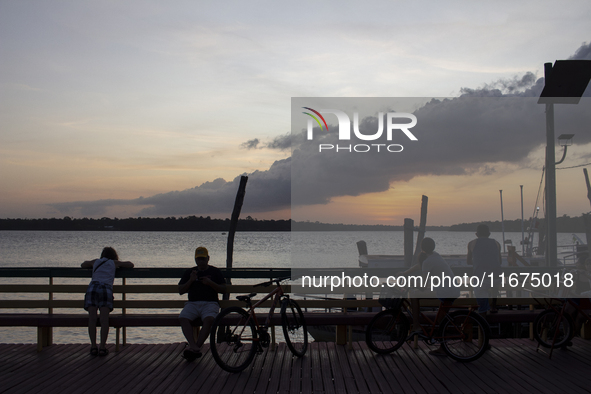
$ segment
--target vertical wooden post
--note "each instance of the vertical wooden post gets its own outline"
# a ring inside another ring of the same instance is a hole
[[[421,215],[418,234],[417,238],[417,242],[413,259],[413,265],[418,262],[418,257],[421,251],[421,244],[424,237],[426,226],[427,215],[428,197],[424,195],[422,196],[421,211]],[[418,299],[411,299],[411,306],[413,314],[413,331],[419,330],[420,326],[419,318],[420,304]],[[414,340],[414,349],[418,348],[418,337],[419,336],[415,335]]]
[[[413,219],[405,218],[404,221],[404,256],[405,266],[410,267],[413,262],[413,249],[414,221]]]
[[[126,344],[126,326],[122,327],[122,345],[125,346]],[[122,293],[122,301],[126,301],[126,295],[125,290]],[[122,278],[122,285],[124,289],[125,289],[126,282],[126,278]],[[126,309],[124,306],[122,309],[122,315],[125,316],[126,314]],[[117,351],[119,350],[117,349],[116,349]],[[117,344],[119,343],[118,341]]]
[[[43,330],[43,346],[48,346],[52,345],[53,341],[53,328],[51,327],[44,327]],[[48,296],[49,304],[48,312],[49,314],[53,314],[53,309],[52,305],[53,297],[53,291],[50,291]],[[52,287],[54,282],[53,277],[49,276],[49,283],[50,287]]]
[[[417,237],[417,243],[415,248],[415,252],[413,258],[413,265],[418,262],[418,256],[421,251],[421,244],[424,237],[426,226],[427,214],[428,200],[428,196],[422,195],[421,211],[421,215],[418,234]]]
[[[347,326],[345,325],[337,325],[336,328],[336,344],[339,345],[345,345],[347,340]]]
[[[585,229],[586,236],[587,248],[590,258],[591,256],[591,249],[589,249],[591,244],[591,214],[587,214],[583,213],[582,217],[583,217]],[[591,204],[591,184],[589,178],[588,173],[586,168],[583,169],[587,188],[587,196]]]
[[[52,327],[48,326],[44,327],[37,327],[37,351],[40,352],[43,347],[50,346],[52,343]],[[50,291],[48,293],[48,313],[53,314],[52,302],[53,300],[53,292],[51,289],[53,285],[53,278],[51,275],[49,278]]]
[[[274,325],[270,327],[271,331],[271,350],[275,351],[277,347],[276,338],[275,326]]]
[[[231,219],[230,227],[228,235],[227,250],[227,259],[226,268],[228,273],[231,271],[233,262],[233,247],[236,228],[240,213],[243,203],[245,192],[246,185],[248,178],[247,176],[241,176],[241,178],[235,201],[235,203],[232,214]],[[226,279],[226,283],[231,285],[231,277],[228,276]],[[225,300],[229,299],[229,294],[223,294],[223,299]]]

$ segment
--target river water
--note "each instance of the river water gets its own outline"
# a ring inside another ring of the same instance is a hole
[[[217,232],[72,232],[46,231],[0,231],[0,267],[79,267],[82,261],[97,258],[104,246],[113,246],[118,252],[120,259],[132,261],[136,267],[194,267],[193,252],[198,245],[207,247],[211,255],[210,265],[224,267],[226,259],[227,235]],[[370,254],[403,254],[403,232],[380,232],[245,232],[236,234],[234,243],[233,266],[239,268],[291,267],[292,256],[298,256],[296,260],[326,267],[358,267],[356,241],[365,240]],[[128,328],[127,339],[129,343],[167,343],[185,341],[179,328]],[[466,244],[475,237],[473,232],[457,232],[436,231],[425,234],[437,242],[436,250],[441,254],[466,254]],[[13,328],[0,328],[0,343],[36,343],[36,328],[17,327]],[[83,328],[55,328],[54,333],[54,343],[88,343],[87,330]],[[0,283],[47,283],[47,280],[26,278],[0,278]],[[558,237],[558,245],[573,244],[573,234],[561,233]],[[509,239],[520,249],[521,233],[505,233],[505,239]],[[56,279],[55,283],[88,283],[88,279]],[[163,298],[163,295],[136,295],[137,299]],[[23,299],[43,298],[48,295],[22,294]],[[177,280],[157,280],[151,283],[167,283],[176,284]],[[490,236],[502,243],[502,233],[494,233]],[[146,283],[150,281],[135,279],[127,283]],[[2,298],[14,298],[13,294],[0,294]],[[181,296],[170,295],[171,299],[185,299]],[[178,311],[161,310],[162,313],[174,313]],[[115,335],[112,331],[109,342],[113,342]],[[0,313],[26,311],[4,310]],[[69,295],[74,298],[83,298],[83,295]],[[584,240],[584,234],[576,234],[579,238]]]

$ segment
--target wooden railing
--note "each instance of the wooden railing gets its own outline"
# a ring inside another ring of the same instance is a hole
[[[12,311],[0,315],[0,325],[9,326],[37,326],[39,349],[53,343],[52,326],[83,326],[87,324],[88,315],[82,312],[87,284],[54,284],[56,278],[90,278],[91,270],[79,268],[12,268],[0,268],[0,278],[46,278],[48,284],[0,284],[0,309]],[[171,326],[178,325],[178,314],[162,313],[157,310],[170,309],[182,310],[187,297],[178,294],[178,287],[176,283],[186,270],[185,268],[136,268],[117,270],[116,280],[113,290],[115,296],[114,309],[121,309],[121,314],[114,313],[111,318],[112,324],[116,329],[116,341],[118,345],[122,334],[122,344],[126,343],[126,326]],[[329,295],[331,299],[304,298],[297,301],[304,310],[321,309],[328,310],[336,308],[342,313],[332,313],[328,316],[313,315],[311,321],[315,324],[337,324],[337,343],[345,343],[347,334],[346,326],[353,324],[366,324],[370,314],[347,316],[347,309],[380,307],[379,300],[370,298],[376,289],[356,289],[357,294],[368,294],[367,299],[336,299]],[[230,271],[222,270],[225,276],[234,279],[247,279],[253,283],[227,285],[228,294],[239,294],[258,293],[261,298],[273,288],[254,287],[254,284],[275,278],[289,276],[292,270],[281,268],[271,269],[234,269]],[[174,284],[126,284],[129,278],[142,279],[172,279]],[[498,305],[532,305],[532,299],[516,298],[503,298],[498,300]],[[130,294],[164,294],[175,295],[173,299],[128,299]],[[244,302],[236,301],[231,295],[228,299],[220,301],[221,308],[232,306],[244,306]],[[22,299],[22,293],[47,294],[46,299]],[[470,298],[457,299],[454,305],[475,305],[475,300]],[[421,306],[438,306],[440,302],[436,299],[421,300]],[[43,310],[34,314],[16,314],[17,311],[27,309]],[[76,312],[72,314],[54,313],[54,309],[67,309]],[[78,299],[63,299],[62,294],[79,294]],[[287,293],[291,292],[291,286],[285,285],[283,290]],[[268,301],[261,307],[269,307],[272,301]],[[41,315],[45,317],[43,321],[36,319]],[[150,310],[150,314],[146,315],[143,309]]]

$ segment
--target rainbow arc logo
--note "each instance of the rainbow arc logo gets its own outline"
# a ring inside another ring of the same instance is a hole
[[[328,133],[328,127],[326,122],[323,116],[317,111],[311,108],[307,107],[301,107],[303,108],[313,112],[314,113],[319,116],[322,120],[326,128],[326,129]],[[321,129],[322,130],[323,129],[322,125],[317,117],[307,112],[303,112],[303,114],[305,114],[313,118],[317,122]]]

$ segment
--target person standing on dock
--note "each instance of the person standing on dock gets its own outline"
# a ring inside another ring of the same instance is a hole
[[[489,238],[490,234],[489,227],[483,223],[477,226],[476,234],[477,238],[469,242],[467,256],[467,265],[473,265],[473,275],[480,278],[484,275],[489,275],[492,273],[494,278],[498,278],[498,276],[501,272],[501,265],[502,261],[501,252],[501,245],[496,240]],[[493,281],[493,286],[482,286],[474,288],[474,295],[476,298],[478,306],[478,311],[480,314],[493,313],[497,313],[496,304],[497,290]],[[493,299],[492,308],[489,304],[489,296]]]
[[[100,259],[84,261],[81,265],[82,268],[93,268],[92,278],[85,295],[84,308],[89,314],[89,319],[88,330],[91,343],[90,355],[106,356],[108,353],[106,346],[109,328],[109,314],[113,309],[113,291],[112,287],[114,282],[116,268],[133,268],[134,264],[128,261],[120,261],[116,251],[111,247],[104,247]],[[100,309],[100,323],[101,329],[100,342],[100,346],[97,348],[96,337],[97,313]]]
[[[201,348],[209,335],[213,322],[219,311],[219,302],[218,293],[225,293],[226,290],[225,279],[221,271],[216,267],[209,265],[209,261],[210,257],[208,251],[205,247],[198,247],[195,251],[195,257],[196,267],[186,270],[178,284],[179,288],[179,294],[183,294],[188,293],[188,300],[179,316],[182,331],[188,343],[188,348],[183,353],[183,357],[189,361],[192,361],[201,356]],[[199,318],[202,320],[202,326],[196,341],[194,337],[192,321]]]

